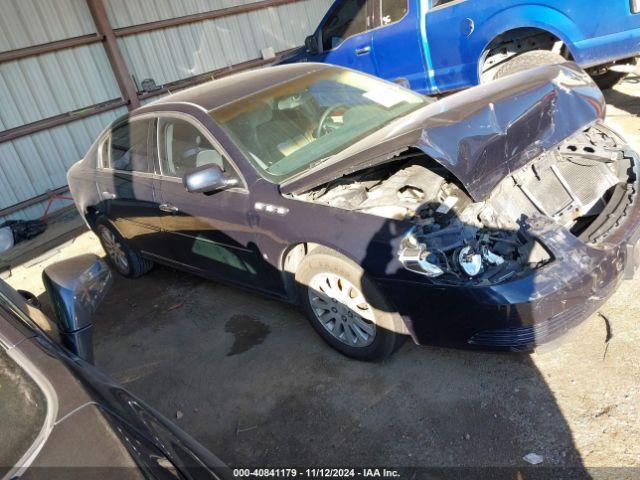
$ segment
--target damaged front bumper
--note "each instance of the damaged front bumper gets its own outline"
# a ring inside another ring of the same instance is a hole
[[[619,227],[597,248],[581,241],[567,230],[548,219],[540,217],[532,221],[531,231],[553,254],[554,260],[527,276],[500,284],[463,286],[441,285],[428,280],[414,281],[385,278],[378,282],[402,315],[416,343],[421,344],[465,347],[469,348],[528,352],[563,335],[598,310],[615,291],[624,278],[630,278],[640,265],[640,209],[635,201],[633,207]]]

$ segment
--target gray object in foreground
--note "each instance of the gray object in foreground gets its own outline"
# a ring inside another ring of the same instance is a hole
[[[12,458],[12,465],[0,465],[0,478],[49,478],[53,474],[69,478],[176,478],[221,478],[226,476],[226,468],[218,459],[166,418],[131,394],[103,372],[84,360],[93,357],[90,339],[91,315],[105,294],[110,282],[109,269],[94,255],[86,255],[48,267],[44,276],[57,316],[56,323],[50,320],[5,283],[0,280],[0,361],[9,362],[13,371],[21,373],[21,381],[12,381],[9,375],[2,388],[15,388],[17,395],[23,390],[20,384],[30,384],[42,400],[37,403],[37,415],[30,415],[39,421],[30,427],[12,412],[0,412],[5,421],[0,422],[0,439],[9,437],[3,428],[12,428],[12,438],[22,439],[19,445],[0,444],[0,459]],[[29,296],[29,301],[34,304],[34,296]]]

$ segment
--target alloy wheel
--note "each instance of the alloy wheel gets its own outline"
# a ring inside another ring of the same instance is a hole
[[[111,259],[115,263],[117,267],[123,271],[127,271],[129,268],[129,263],[127,257],[121,244],[115,236],[108,228],[104,227],[101,230],[101,237],[104,248]]]

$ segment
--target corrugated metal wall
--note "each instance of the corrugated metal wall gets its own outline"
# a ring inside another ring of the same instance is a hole
[[[306,0],[298,3],[269,8],[254,12],[145,33],[119,39],[120,46],[129,68],[139,82],[146,78],[153,78],[158,85],[173,80],[185,78],[259,57],[261,49],[270,46],[277,52],[302,44],[305,36],[310,33],[331,4],[331,0]],[[194,0],[177,2],[169,0],[106,0],[105,5],[115,27],[123,27],[244,4],[252,2],[210,0]]]
[[[149,77],[161,84],[185,78],[259,57],[261,49],[272,46],[276,52],[302,44],[305,36],[311,32],[331,3],[331,0],[305,0],[300,2],[229,17],[195,23],[119,38],[119,44],[128,67],[137,82]],[[0,131],[113,99],[121,96],[102,44],[97,43],[0,64]],[[0,210],[66,184],[66,170],[85,153],[93,140],[105,125],[126,111],[125,107],[0,144]],[[0,52],[95,33],[95,26],[84,0],[0,0]],[[215,0],[103,0],[114,29],[228,7],[252,2]],[[11,218],[35,218],[43,214],[44,203],[15,213]],[[57,202],[53,207],[62,206],[65,202]]]

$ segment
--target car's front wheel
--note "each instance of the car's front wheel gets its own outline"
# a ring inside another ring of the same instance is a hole
[[[103,219],[98,222],[97,233],[110,264],[122,275],[129,278],[136,278],[141,276],[151,270],[153,266],[153,262],[144,258],[129,246],[126,241],[107,220]]]
[[[360,266],[334,251],[321,247],[312,251],[301,263],[296,273],[301,302],[313,327],[326,342],[344,355],[360,360],[369,361],[379,361],[388,358],[400,347],[406,338],[402,331],[402,320],[385,299],[382,293]]]

